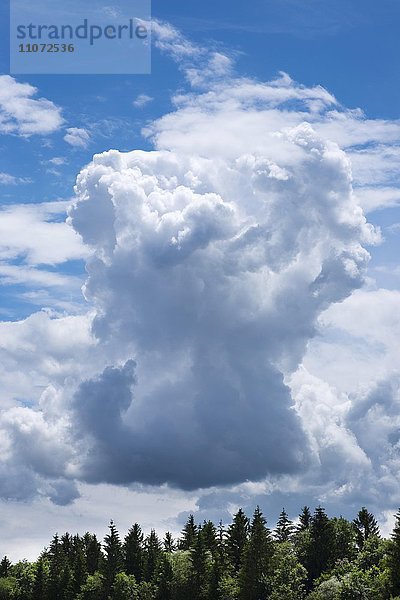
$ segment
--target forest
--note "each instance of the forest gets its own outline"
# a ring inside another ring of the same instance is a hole
[[[379,600],[400,599],[400,510],[395,516],[394,529],[389,539],[382,539],[375,516],[363,506],[353,521],[340,517],[330,518],[321,505],[312,512],[306,505],[294,523],[283,509],[275,528],[271,531],[260,508],[256,508],[251,519],[239,508],[228,527],[208,521],[198,525],[191,514],[177,540],[168,531],[161,540],[154,529],[146,536],[136,522],[122,539],[112,520],[102,544],[92,532],[81,535],[56,534],[35,562],[21,561],[14,564],[5,556],[0,562],[0,599],[27,600],[268,600]]]

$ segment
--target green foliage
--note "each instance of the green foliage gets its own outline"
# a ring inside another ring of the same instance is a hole
[[[353,521],[354,527],[356,532],[356,536],[358,547],[361,549],[368,538],[374,536],[379,536],[379,528],[376,520],[372,513],[368,512],[368,510],[364,507],[362,507],[357,516]]]
[[[303,531],[308,529],[311,525],[312,519],[312,515],[310,510],[308,506],[304,506],[299,516],[299,521],[297,529],[299,531]]]
[[[156,600],[173,600],[173,582],[174,576],[173,572],[172,563],[169,556],[170,552],[169,554],[164,555],[161,562],[159,575],[157,582],[157,587]]]
[[[145,543],[144,566],[145,581],[152,581],[156,575],[161,561],[162,553],[161,544],[155,530],[151,530],[150,535],[146,538]]]
[[[48,554],[49,558],[49,571],[47,589],[48,600],[64,600],[63,587],[65,583],[64,576],[64,570],[66,567],[66,556],[64,555],[62,545],[58,534],[56,534],[51,541]]]
[[[284,542],[276,545],[274,554],[271,560],[270,571],[268,578],[269,600],[302,600],[305,596],[305,584],[307,577],[307,571],[300,563],[293,549],[292,545],[288,542]]]
[[[355,559],[357,555],[356,538],[356,534],[353,525],[342,517],[338,518],[334,517],[331,521],[333,532],[333,542],[332,555],[331,559],[333,564],[339,560],[347,559],[351,561]]]
[[[388,550],[388,564],[390,575],[390,583],[391,593],[394,595],[400,595],[400,508],[395,517],[395,524]]]
[[[87,578],[88,573],[87,566],[87,562],[83,542],[80,538],[76,537],[74,541],[74,550],[71,562],[72,564],[72,583],[74,594],[75,595],[79,592],[82,586],[85,582]]]
[[[234,516],[232,524],[228,528],[226,541],[227,553],[235,572],[238,573],[241,567],[244,548],[248,539],[250,525],[249,520],[241,508]]]
[[[237,577],[234,577],[228,574],[224,574],[221,578],[219,582],[218,589],[218,594],[219,600],[238,600],[240,592],[239,582]]]
[[[16,578],[9,576],[5,576],[0,579],[0,600],[12,600],[14,597],[14,593],[17,587],[17,582]]]
[[[77,597],[77,600],[104,600],[104,577],[100,572],[96,572],[88,576],[87,580],[83,586],[82,585],[81,591]]]
[[[266,578],[268,574],[269,565],[273,550],[273,545],[270,532],[266,526],[266,521],[259,507],[257,507],[254,513],[250,529],[250,535],[243,552],[242,566],[240,572],[240,600],[258,600],[266,595]]]
[[[202,533],[200,529],[190,553],[190,560],[191,564],[190,569],[190,584],[191,598],[194,600],[207,600],[209,590],[210,574],[210,552],[207,550]]]
[[[48,596],[47,592],[48,588],[49,572],[49,563],[46,558],[42,557],[37,561],[36,566],[34,578],[32,588],[32,600],[45,600]]]
[[[108,600],[140,600],[139,593],[139,588],[134,576],[121,572],[116,575]]]
[[[191,513],[188,518],[188,519],[182,531],[178,546],[182,550],[189,550],[193,545],[196,539],[197,535],[197,527],[194,521],[194,517]]]
[[[10,575],[11,566],[12,566],[10,561],[7,556],[4,556],[0,563],[0,578],[7,577]]]
[[[32,600],[33,586],[35,579],[35,566],[25,560],[17,563],[10,568],[10,575],[16,579],[17,584],[13,593],[13,600]]]
[[[368,538],[365,542],[362,549],[356,557],[356,563],[359,568],[363,570],[367,570],[373,567],[379,567],[388,555],[391,544],[390,540],[383,540],[375,536]]]
[[[400,600],[400,509],[396,516],[395,526],[390,540],[380,538],[373,515],[363,508],[352,523],[342,517],[330,519],[322,507],[318,507],[312,516],[307,506],[303,509],[296,531],[284,510],[280,516],[273,537],[258,506],[250,524],[242,509],[237,512],[226,531],[220,522],[218,529],[210,520],[197,527],[191,515],[185,526],[177,549],[171,534],[166,535],[162,545],[154,529],[145,539],[139,525],[135,524],[128,532],[122,545],[117,531],[112,521],[104,541],[104,553],[94,534],[87,533],[82,537],[65,533],[61,537],[56,534],[36,562],[21,561],[13,565],[5,556],[0,563],[0,600],[330,600]]]
[[[123,550],[124,552],[125,572],[130,575],[134,575],[137,582],[141,582],[143,576],[144,566],[144,551],[143,534],[139,524],[135,523],[130,529],[125,537]]]
[[[318,585],[314,591],[310,593],[307,597],[310,600],[340,600],[340,596],[341,584],[337,577],[334,576]]]
[[[171,563],[173,571],[173,578],[172,587],[174,600],[186,600],[190,597],[189,592],[189,585],[191,573],[191,566],[192,564],[190,551],[183,551],[179,550],[171,555]]]
[[[123,571],[123,555],[122,546],[118,532],[112,520],[109,526],[109,534],[106,535],[104,541],[104,550],[105,556],[104,567],[105,585],[107,593],[109,593],[114,583],[117,574]]]
[[[218,546],[217,535],[217,530],[214,524],[210,521],[204,521],[202,528],[200,533],[202,537],[203,543],[206,549],[212,553],[213,557],[217,551]]]
[[[291,520],[289,518],[284,508],[280,514],[274,534],[275,539],[279,542],[288,542],[291,538],[294,531],[294,526]]]
[[[387,577],[385,572],[380,572],[376,566],[366,571],[358,569],[354,569],[343,579],[340,594],[340,600],[356,600],[360,598],[364,600],[384,600],[389,597],[387,593],[388,584]]]
[[[307,587],[310,589],[314,580],[318,578],[321,574],[331,566],[334,558],[335,536],[334,527],[323,508],[319,506],[316,509],[312,518],[309,530],[308,547],[306,548],[305,559],[305,566],[308,572],[308,578]]]
[[[176,548],[176,546],[173,538],[171,533],[170,532],[166,532],[163,542],[163,547],[165,552],[172,553]]]
[[[84,549],[86,557],[86,566],[87,572],[92,576],[96,571],[100,571],[102,567],[103,559],[100,542],[97,540],[96,536],[89,533],[86,533],[83,538]]]
[[[142,582],[139,586],[139,587],[138,591],[140,600],[156,600],[156,587],[152,584],[148,582]]]

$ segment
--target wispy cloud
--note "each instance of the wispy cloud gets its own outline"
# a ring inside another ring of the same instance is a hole
[[[161,21],[153,20],[151,24],[154,43],[156,47],[173,58],[185,74],[189,82],[194,86],[209,86],[219,80],[230,75],[233,67],[233,62],[230,56],[216,49],[209,49],[193,43],[184,36],[180,31],[169,24]]]
[[[90,135],[87,129],[74,127],[66,129],[67,132],[63,139],[70,145],[77,148],[87,148],[89,144],[90,140]]]
[[[3,185],[10,185],[27,184],[32,182],[31,178],[27,178],[17,177],[8,173],[0,172],[0,184]]]
[[[136,108],[142,108],[150,103],[154,100],[151,96],[145,94],[141,94],[137,96],[137,97],[133,102],[133,106]]]
[[[13,260],[17,258],[23,258],[26,265],[33,266],[43,264],[59,264],[69,260],[80,259],[87,256],[87,250],[82,244],[79,238],[65,222],[68,200],[48,203],[25,205],[21,204],[4,207],[0,212],[0,258]]]
[[[68,160],[64,157],[54,157],[46,161],[50,164],[57,166],[61,166],[67,164]]]
[[[32,266],[27,266],[4,264],[0,264],[0,280],[3,285],[11,285],[20,284],[38,287],[75,287],[79,289],[81,284],[80,279],[69,276],[63,275],[59,273],[37,268]]]

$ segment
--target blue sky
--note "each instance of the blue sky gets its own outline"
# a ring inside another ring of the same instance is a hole
[[[400,275],[398,256],[400,235],[399,8],[398,1],[258,0],[252,3],[153,1],[155,23],[152,75],[8,76],[8,13],[3,5],[0,10],[0,234],[2,412],[0,488],[5,527],[0,552],[20,559],[22,539],[28,557],[34,557],[56,529],[95,530],[102,536],[110,517],[123,529],[131,525],[131,506],[145,526],[178,531],[189,510],[199,518],[228,519],[234,507],[261,505],[272,522],[284,505],[294,518],[302,505],[323,503],[333,512],[350,516],[364,503],[376,512],[384,531],[389,529],[400,491],[397,481],[400,421],[398,354]],[[71,441],[71,426],[79,435]]]

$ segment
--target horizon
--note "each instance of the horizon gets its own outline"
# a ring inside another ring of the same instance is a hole
[[[0,278],[2,289],[0,332],[2,391],[0,500],[3,515],[0,554],[12,558],[34,558],[55,531],[93,531],[103,538],[110,518],[124,531],[136,520],[146,530],[179,532],[191,512],[197,520],[228,521],[238,507],[259,506],[273,523],[284,506],[292,519],[301,506],[324,506],[329,514],[352,519],[363,505],[375,515],[385,536],[389,536],[400,501],[400,381],[398,348],[400,295],[399,79],[398,72],[400,6],[391,0],[380,3],[349,1],[258,0],[250,6],[223,1],[190,6],[179,0],[164,4],[152,1],[152,74],[87,75],[9,74],[9,13],[1,7],[0,96]],[[99,3],[105,19],[116,17],[107,3]],[[145,72],[147,54],[141,64],[129,65]],[[44,12],[47,0],[39,0],[36,10]]]

